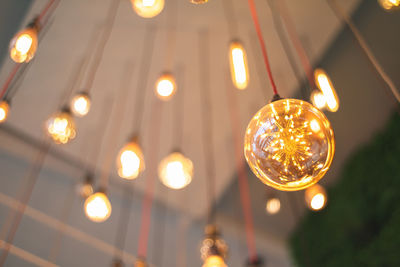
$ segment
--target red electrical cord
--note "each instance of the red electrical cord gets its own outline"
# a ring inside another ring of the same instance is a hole
[[[255,27],[260,44],[262,50],[264,61],[267,71],[268,75],[272,88],[273,91],[275,95],[278,95],[278,93],[276,85],[274,81],[269,61],[266,47],[265,42],[263,38],[262,33],[257,14],[256,7],[254,1],[255,0],[248,0],[248,2],[252,17]]]
[[[60,1],[58,0],[49,0],[47,4],[41,12],[37,18],[39,22],[44,18],[49,10],[53,5],[56,1]]]

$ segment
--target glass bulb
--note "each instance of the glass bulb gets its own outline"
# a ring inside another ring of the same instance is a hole
[[[118,173],[121,178],[129,179],[133,179],[137,178],[140,173],[145,169],[144,157],[141,149],[139,145],[136,141],[132,141],[127,144],[121,149],[117,158],[117,163],[116,161]]]
[[[191,183],[193,174],[193,164],[191,160],[187,158],[182,154],[178,152],[174,152],[169,155],[160,162],[158,171],[161,182],[166,186],[173,189],[181,189],[185,187]]]
[[[400,0],[378,0],[378,1],[382,8],[386,10],[387,11],[391,11],[395,10],[400,9]]]
[[[335,148],[334,133],[328,120],[322,112],[310,104],[304,101],[295,99],[282,99],[271,103],[263,107],[251,120],[246,130],[245,137],[244,152],[246,159],[254,174],[264,183],[276,189],[286,191],[294,191],[304,189],[316,183],[322,178],[329,168],[333,158]]]
[[[167,101],[175,94],[176,90],[176,85],[174,77],[170,74],[162,74],[158,80],[157,79],[155,91],[158,98],[162,100]]]
[[[10,105],[9,107],[9,102],[5,100],[1,100],[3,101],[0,101],[0,123],[2,123],[6,121],[8,117],[9,113]]]
[[[207,257],[203,265],[203,267],[228,267],[225,263],[223,258],[221,256],[217,255],[211,255]]]
[[[281,204],[279,199],[277,198],[269,198],[267,201],[266,205],[266,209],[267,213],[273,215],[279,212],[280,210]]]
[[[10,56],[13,61],[17,63],[21,63],[28,62],[33,58],[36,52],[38,43],[38,32],[37,27],[33,26],[29,26],[16,34],[11,41],[9,47],[10,52]]]
[[[156,16],[160,13],[161,13],[164,7],[164,0],[131,0],[131,3],[134,10],[138,15],[144,18],[151,18]]]
[[[325,99],[327,109],[332,112],[336,112],[338,110],[339,106],[339,99],[336,93],[334,86],[329,77],[324,70],[320,69],[316,69],[314,72],[315,82],[318,87],[321,91]]]
[[[241,90],[245,89],[248,85],[249,79],[249,73],[248,69],[247,56],[245,51],[241,43],[237,41],[235,41],[230,44],[229,55],[230,67],[231,75],[233,83],[237,88]]]
[[[76,129],[74,120],[69,111],[63,110],[65,111],[58,112],[51,116],[46,122],[46,129],[47,133],[53,140],[57,144],[65,144],[76,137]]]
[[[323,93],[318,90],[314,90],[311,95],[311,101],[315,107],[316,107],[321,110],[325,109],[326,107],[326,100],[323,94]]]
[[[190,0],[191,3],[196,4],[203,4],[208,2],[208,0]]]
[[[106,194],[102,192],[96,192],[88,197],[84,203],[85,211],[86,216],[91,220],[95,222],[102,222],[106,220],[110,217],[112,208],[111,209],[111,204]]]
[[[307,206],[312,210],[317,211],[321,210],[322,209],[326,206],[327,200],[327,195],[325,189],[321,186],[317,184],[315,184],[315,185],[309,188],[305,191],[305,198]]]
[[[91,104],[90,98],[88,94],[83,92],[78,94],[73,97],[70,104],[70,108],[72,112],[75,116],[82,117],[88,114]]]

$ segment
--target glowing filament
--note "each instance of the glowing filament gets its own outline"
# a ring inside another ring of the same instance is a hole
[[[237,88],[242,90],[246,88],[248,86],[249,76],[248,68],[247,63],[247,58],[246,53],[241,43],[237,42],[233,42],[230,46],[230,52],[229,57],[230,61],[230,65],[232,80],[234,84]]]
[[[70,113],[66,111],[61,111],[63,112],[57,113],[49,118],[46,123],[47,133],[53,140],[56,144],[66,144],[71,140],[75,138],[76,133],[75,128],[75,123]]]
[[[307,206],[312,210],[317,211],[322,209],[325,207],[327,200],[327,195],[325,189],[321,186],[317,184],[305,190],[305,198]]]
[[[90,195],[86,200],[84,205],[85,207],[85,213],[87,217],[91,220],[95,222],[102,222],[108,219],[111,214],[111,204],[106,195],[102,192],[97,192],[97,193]]]
[[[339,100],[333,85],[330,79],[326,73],[321,69],[317,69],[314,74],[315,76],[315,80],[318,87],[322,92],[325,99],[328,110],[332,112],[336,112],[338,110],[339,106]]]
[[[156,16],[161,13],[164,7],[164,0],[131,0],[131,3],[134,10],[138,15],[144,18],[151,18]]]
[[[393,10],[398,9],[400,8],[400,0],[378,0],[380,4],[385,10],[389,11]]]

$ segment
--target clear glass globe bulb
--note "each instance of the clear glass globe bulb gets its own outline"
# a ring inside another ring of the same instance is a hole
[[[2,123],[6,121],[8,117],[9,113],[10,106],[9,105],[8,101],[4,100],[3,99],[0,103],[0,123]]]
[[[21,63],[28,62],[33,58],[36,52],[38,43],[38,32],[37,27],[33,26],[29,26],[16,34],[11,41],[9,46],[10,56],[13,61],[17,63]]]
[[[131,3],[134,10],[138,15],[144,18],[151,18],[156,16],[161,13],[164,7],[164,0],[131,0]]]
[[[269,200],[268,198],[266,205],[266,209],[267,213],[272,215],[276,214],[280,211],[281,205],[280,200],[277,198],[270,198]]]
[[[217,255],[211,255],[207,257],[203,265],[203,267],[228,267],[225,263],[223,258],[221,256]]]
[[[89,95],[86,93],[79,93],[73,97],[70,104],[70,108],[72,112],[75,116],[82,117],[88,114],[89,110],[90,110],[91,102]]]
[[[295,99],[283,99],[271,103],[265,106],[253,117],[248,126],[245,133],[244,152],[247,161],[254,174],[264,183],[276,189],[286,191],[294,191],[304,189],[318,182],[325,174],[329,168],[333,158],[335,148],[334,133],[328,120],[322,112],[310,104],[304,101]]]
[[[84,203],[85,211],[86,216],[91,220],[95,222],[102,222],[106,220],[110,217],[112,208],[111,209],[111,204],[106,194],[102,192],[96,192],[88,197]]]
[[[144,157],[141,149],[138,143],[134,140],[126,144],[120,151],[116,161],[117,168],[118,174],[121,178],[128,179],[134,179],[138,177],[141,172],[145,169]]]
[[[185,187],[191,183],[193,174],[193,164],[191,160],[187,158],[182,154],[178,152],[174,152],[169,155],[160,162],[158,172],[161,182],[166,186],[172,189],[181,189]]]
[[[176,84],[173,75],[169,74],[165,74],[161,75],[159,79],[156,82],[155,91],[158,98],[164,101],[168,101],[176,92]]]
[[[70,112],[63,110],[65,111],[58,112],[51,116],[46,122],[46,131],[49,137],[51,137],[53,141],[57,144],[65,144],[76,137],[76,128],[74,120]]]
[[[384,10],[388,11],[392,11],[400,9],[400,0],[378,0],[379,3]]]

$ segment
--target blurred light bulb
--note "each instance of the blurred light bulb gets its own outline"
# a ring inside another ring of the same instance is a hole
[[[314,106],[321,110],[325,109],[326,107],[326,100],[323,94],[323,93],[318,90],[314,90],[311,95],[311,101]]]
[[[267,201],[266,205],[266,209],[267,213],[273,215],[279,212],[280,210],[281,204],[279,199],[277,198],[269,198]]]
[[[203,265],[203,267],[227,267],[227,266],[224,261],[224,260],[221,256],[217,255],[211,255],[207,257]]]
[[[156,85],[156,95],[157,95],[159,99],[166,101],[168,100],[175,94],[176,90],[176,85],[174,77],[171,74],[168,73],[161,75],[161,77],[157,80]]]
[[[11,59],[16,62],[19,63],[29,62],[34,56],[36,52],[38,43],[38,26],[36,20],[35,22],[30,23],[27,27],[16,34],[11,41],[9,46],[10,54]]]
[[[8,117],[9,113],[10,106],[8,101],[7,100],[4,100],[0,101],[0,123],[2,123],[6,121]]]
[[[121,149],[117,158],[117,165],[118,173],[121,178],[129,179],[133,179],[137,178],[140,173],[144,171],[145,167],[144,159],[142,151],[139,145],[135,139],[127,144]]]
[[[76,129],[74,120],[71,114],[68,110],[64,109],[63,111],[56,113],[49,118],[46,122],[46,129],[47,133],[53,140],[57,144],[65,144],[76,137]]]
[[[400,9],[400,0],[378,0],[378,1],[382,8],[386,10],[387,11],[391,11],[395,10]]]
[[[141,259],[137,259],[137,261],[135,263],[135,267],[146,267],[148,266],[146,262],[145,261]]]
[[[245,51],[241,43],[237,41],[235,41],[230,44],[229,56],[231,75],[233,83],[237,88],[241,90],[245,89],[248,85],[249,79],[249,73],[248,69],[247,56]]]
[[[208,2],[208,0],[190,0],[191,3],[196,4],[203,4]]]
[[[191,183],[193,174],[193,164],[191,160],[187,158],[182,154],[178,152],[174,152],[169,155],[160,162],[158,171],[161,182],[166,186],[173,189],[181,189],[185,187]]]
[[[315,184],[315,185],[309,188],[305,191],[305,198],[307,206],[312,210],[317,211],[323,209],[326,205],[327,199],[327,195],[325,189],[321,186],[317,184]]]
[[[313,106],[305,101],[294,99],[283,99],[270,103],[257,112],[248,125],[245,135],[244,153],[247,161],[253,172],[262,182],[276,189],[286,191],[294,191],[304,189],[318,182],[325,174],[329,168],[333,158],[335,147],[334,134],[329,122],[323,113]]]
[[[326,102],[326,106],[328,110],[332,112],[336,112],[338,110],[339,106],[339,99],[337,95],[333,85],[330,79],[324,70],[320,69],[316,69],[314,72],[315,82],[318,87],[321,91],[322,92]]]
[[[131,3],[134,10],[138,15],[144,18],[151,18],[156,16],[160,13],[161,13],[164,7],[164,0],[131,0]]]
[[[95,222],[102,222],[106,220],[110,217],[112,208],[111,209],[111,204],[107,196],[104,192],[99,191],[89,196],[84,203],[85,211],[86,216],[91,220]]]
[[[70,104],[70,108],[72,112],[75,116],[82,117],[88,114],[88,113],[90,109],[91,103],[89,95],[87,93],[83,92],[78,94],[73,97]]]

